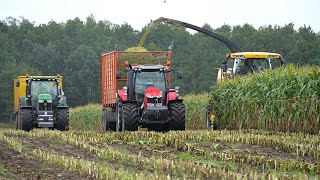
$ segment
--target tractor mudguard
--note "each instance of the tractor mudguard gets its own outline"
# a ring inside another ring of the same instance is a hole
[[[176,99],[174,100],[169,100],[167,104],[168,107],[170,107],[170,104],[177,102],[178,102],[182,103],[183,101],[183,99]]]
[[[65,96],[61,96],[59,102],[59,106],[63,106],[61,107],[67,106],[67,100]]]
[[[125,90],[121,89],[117,91],[118,96],[119,96],[121,101],[127,101],[128,98],[127,95],[124,95],[124,91]]]
[[[20,96],[19,99],[20,109],[21,107],[32,108],[32,106],[27,106],[27,100],[25,96]]]
[[[67,106],[57,106],[57,109],[69,109],[69,107]]]
[[[120,103],[125,104],[131,104],[138,105],[138,102],[135,100],[131,100],[133,101],[123,101]]]

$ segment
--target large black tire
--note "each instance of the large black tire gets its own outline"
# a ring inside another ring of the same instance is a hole
[[[69,109],[65,108],[61,109],[58,109],[56,113],[56,117],[55,128],[61,131],[68,131],[69,129]]]
[[[104,109],[103,112],[102,121],[103,131],[116,131],[116,122],[109,122],[111,121],[115,121],[116,119],[116,112],[112,110],[107,108],[108,109]]]
[[[136,131],[138,130],[139,122],[139,112],[138,107],[136,104],[124,103],[126,104],[122,104],[122,108],[118,108],[120,109],[120,121],[124,120],[124,125],[125,125],[124,129],[127,131]],[[121,125],[123,123],[120,123],[120,127]]]
[[[175,103],[171,103],[169,109],[169,129],[172,130],[185,130],[185,105],[181,102],[173,102]]]
[[[18,113],[18,129],[26,131],[28,131],[32,130],[34,126],[33,121],[33,114],[32,109],[20,109]]]

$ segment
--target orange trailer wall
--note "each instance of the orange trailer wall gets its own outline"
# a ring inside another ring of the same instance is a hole
[[[117,65],[117,61],[118,53],[116,52],[109,52],[111,53],[103,54],[101,56],[101,83],[102,89],[101,93],[102,97],[102,104],[103,108],[106,106],[111,107],[115,106],[116,100],[117,82],[116,77]]]

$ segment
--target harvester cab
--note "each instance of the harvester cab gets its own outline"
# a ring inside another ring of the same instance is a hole
[[[69,109],[66,103],[66,98],[62,90],[62,78],[60,75],[54,76],[31,76],[28,75],[24,76],[19,76],[15,81],[15,102],[16,124],[16,128],[19,129],[29,131],[35,128],[47,128],[63,130],[67,130],[69,125],[68,121],[69,117],[68,118]]]
[[[153,52],[143,53],[135,53],[135,55],[152,54],[156,56],[157,55],[161,54],[169,60],[162,64],[148,64],[144,65],[134,64],[129,64],[127,60],[125,63],[126,71],[126,78],[118,75],[122,73],[117,73],[117,80],[121,85],[121,81],[125,81],[122,87],[120,85],[119,90],[114,92],[116,99],[112,102],[112,96],[108,98],[105,96],[112,94],[114,90],[108,90],[107,87],[102,84],[103,101],[103,130],[111,130],[115,131],[124,130],[133,131],[138,130],[138,126],[144,127],[150,130],[158,131],[179,130],[185,130],[185,108],[182,99],[179,98],[179,86],[174,89],[170,89],[170,52]],[[107,65],[102,73],[102,79],[107,82],[102,81],[105,85],[114,84],[109,81],[113,78],[103,77],[105,73],[107,77],[112,68],[108,70]],[[102,55],[102,66],[106,63],[110,55]],[[133,58],[132,62],[136,62],[137,60]],[[119,56],[122,53],[117,52]],[[112,61],[113,58],[109,59]]]
[[[236,53],[230,53],[226,55],[226,59],[223,62],[222,68],[218,68],[217,81],[217,83],[221,83],[224,79],[230,79],[238,75],[247,75],[250,73],[259,73],[266,70],[270,69],[274,69],[276,67],[282,66],[284,65],[284,61],[281,55],[277,53],[259,52],[240,52]]]

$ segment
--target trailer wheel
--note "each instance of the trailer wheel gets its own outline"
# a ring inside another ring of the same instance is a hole
[[[125,104],[122,104],[122,108],[120,108],[120,121],[124,120],[124,125],[125,125],[124,129],[128,131],[136,131],[138,130],[139,122],[139,113],[138,106],[134,104],[127,103],[123,103]],[[120,127],[121,125],[123,123],[120,123]]]
[[[169,116],[169,129],[172,130],[185,130],[185,107],[183,103],[181,102],[175,102],[171,104],[170,103]]]
[[[20,109],[18,113],[18,122],[17,127],[18,125],[18,129],[26,131],[29,131],[33,129],[33,117],[32,110],[30,109]]]
[[[56,121],[55,126],[56,124],[55,128],[62,131],[68,131],[69,129],[69,110],[66,108],[62,108],[64,109],[58,109],[56,113]]]
[[[103,112],[102,121],[103,131],[107,131],[111,130],[112,131],[116,131],[116,122],[114,122],[116,117],[116,112],[113,111],[107,108],[108,109],[104,109]]]

